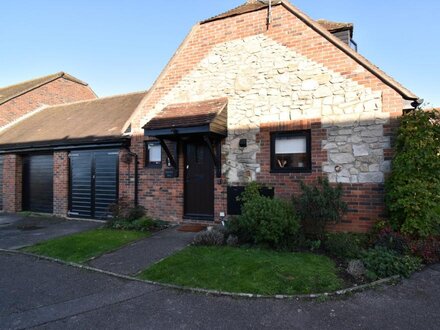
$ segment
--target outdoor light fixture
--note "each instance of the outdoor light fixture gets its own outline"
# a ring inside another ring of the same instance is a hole
[[[246,148],[247,146],[247,139],[240,139],[239,142],[239,147],[242,148]]]

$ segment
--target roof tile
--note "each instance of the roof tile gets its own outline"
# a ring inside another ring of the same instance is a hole
[[[228,101],[227,97],[217,99],[188,103],[173,104],[166,107],[146,124],[143,128],[149,130],[167,128],[177,128],[199,126],[209,124],[213,121],[226,106]]]
[[[35,113],[29,117],[16,123],[0,133],[0,144],[3,148],[7,148],[13,145],[35,145],[58,141],[97,140],[108,138],[117,138],[123,135],[122,131],[125,124],[146,94],[146,92],[133,93],[85,101],[76,102],[48,107]]]
[[[0,88],[0,105],[10,100],[11,99],[23,94],[52,81],[62,77],[80,84],[87,86],[88,84],[66,73],[62,72],[58,72],[58,73],[41,77],[26,81],[16,84]]]

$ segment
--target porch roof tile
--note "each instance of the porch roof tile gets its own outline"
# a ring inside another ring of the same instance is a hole
[[[176,128],[192,127],[205,125],[209,125],[216,121],[225,109],[228,102],[228,98],[219,98],[210,100],[188,103],[171,104],[167,106],[158,114],[147,123],[144,127],[145,130],[152,130]],[[224,123],[226,125],[225,118]]]

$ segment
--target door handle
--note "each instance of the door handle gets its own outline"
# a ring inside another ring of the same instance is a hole
[[[190,166],[188,165],[186,165],[186,169],[188,170]]]

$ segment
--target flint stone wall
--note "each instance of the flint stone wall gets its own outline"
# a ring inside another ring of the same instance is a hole
[[[322,171],[328,174],[330,182],[355,183],[383,183],[384,174],[390,170],[390,162],[384,160],[384,149],[390,148],[390,137],[384,135],[384,124],[390,123],[389,113],[382,112],[382,93],[371,90],[307,58],[263,35],[258,35],[217,45],[195,68],[192,72],[184,77],[175,88],[162,99],[148,117],[144,118],[145,122],[169,104],[198,101],[227,96],[229,100],[228,107],[228,135],[222,151],[225,161],[222,169],[230,184],[241,184],[255,179],[261,168],[255,157],[260,150],[260,143],[256,137],[262,124],[320,118],[323,126],[327,131],[327,138],[322,143],[322,148],[327,151],[328,159],[322,166]],[[238,141],[243,138],[248,140],[247,148],[239,148]],[[338,166],[342,169],[339,173],[334,169]]]

